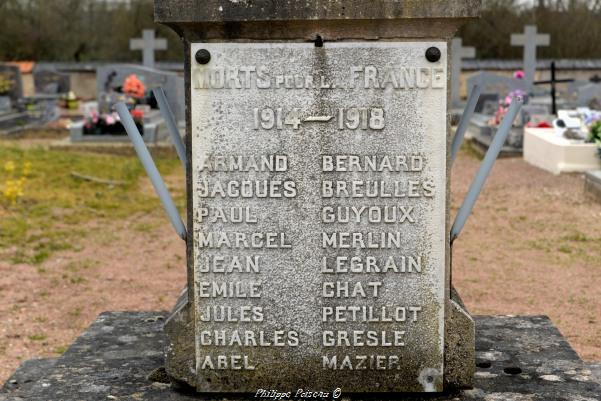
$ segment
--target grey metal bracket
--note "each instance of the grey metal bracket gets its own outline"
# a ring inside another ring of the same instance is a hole
[[[504,144],[511,129],[513,122],[518,114],[523,104],[523,99],[520,97],[514,97],[509,108],[494,137],[476,175],[458,212],[450,232],[450,237],[451,243],[458,237],[472,211],[474,206],[496,160]]]
[[[161,176],[155,164],[125,103],[121,102],[116,104],[115,108],[140,160],[162,204],[167,215],[177,234],[186,242],[186,228]]]
[[[185,171],[187,164],[187,160],[185,147],[183,142],[171,109],[168,102],[164,91],[162,87],[158,87],[152,91],[159,106],[160,111],[165,121],[172,140],[179,158]]]
[[[451,165],[454,163],[465,136],[470,121],[473,117],[478,100],[480,98],[482,91],[482,85],[476,83],[472,88],[465,108],[453,139],[451,150]]]

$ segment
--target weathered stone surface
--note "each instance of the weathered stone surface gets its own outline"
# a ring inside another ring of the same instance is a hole
[[[446,270],[447,108],[446,42],[332,43],[320,48],[310,44],[192,44],[192,54],[206,50],[212,56],[207,64],[192,63],[192,140],[194,277],[197,390],[207,392],[248,392],[258,388],[343,387],[355,392],[442,391],[443,377]],[[427,49],[435,47],[441,52],[437,60],[427,60]],[[228,345],[215,344],[217,333],[224,333]]]
[[[399,0],[395,1],[381,0],[355,0],[351,2],[340,0],[264,0],[242,1],[204,0],[162,0],[155,5],[155,21],[162,23],[166,22],[193,23],[200,21],[215,22],[301,20],[356,20],[430,18],[453,19],[479,16],[481,2],[477,0],[455,0],[451,1],[429,0]]]
[[[41,359],[34,359],[25,361],[6,382],[2,388],[2,392],[9,393],[15,395],[29,391],[44,375],[56,365],[58,358],[45,358]]]
[[[451,301],[450,305],[451,311],[445,322],[445,351],[444,380],[445,388],[459,389],[472,387],[475,368],[475,326],[473,318],[470,316],[459,295],[456,290],[452,286],[451,293]]]
[[[176,391],[167,384],[148,382],[147,376],[163,365],[162,351],[166,341],[159,316],[165,316],[164,312],[113,312],[101,314],[97,320],[52,367],[48,367],[42,375],[28,373],[31,363],[24,363],[19,370],[20,377],[40,377],[30,388],[17,390],[7,385],[0,392],[0,401],[46,401],[50,400],[73,401],[135,400],[154,401],[212,400],[242,400],[252,398],[252,395],[241,396],[209,395],[196,396]],[[596,380],[593,365],[583,363],[547,317],[530,317],[486,316],[475,318],[477,334],[477,364],[474,389],[432,397],[408,395],[392,395],[388,398],[411,401],[427,400],[536,401],[601,401],[601,387]],[[351,399],[381,400],[382,396],[355,396]],[[348,400],[350,395],[343,390],[341,400]]]
[[[193,387],[196,382],[196,356],[193,312],[188,301],[188,292],[186,288],[183,292],[178,301],[174,310],[167,319],[165,325],[165,332],[169,341],[165,350],[166,356],[165,370],[172,377]]]
[[[349,1],[337,0],[267,0],[251,1],[213,0],[209,1],[193,0],[155,0],[155,21],[171,26],[177,32],[189,40],[230,39],[270,40],[279,39],[311,40],[318,34],[328,40],[354,39],[401,38],[451,38],[457,28],[467,20],[479,16],[481,4],[481,0],[453,0],[449,1],[427,0],[374,1],[370,0]]]
[[[585,192],[592,198],[601,203],[601,169],[596,171],[592,171],[585,173]]]
[[[601,384],[601,362],[589,362],[584,364],[590,371],[591,369],[592,376],[596,379],[597,383]]]

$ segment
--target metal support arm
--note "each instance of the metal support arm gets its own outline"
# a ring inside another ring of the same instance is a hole
[[[186,239],[186,228],[161,176],[144,142],[126,105],[123,102],[116,104],[116,110],[127,133],[143,166],[150,179],[155,190],[177,234],[185,241]]]
[[[518,114],[523,104],[523,99],[520,97],[514,97],[511,104],[492,141],[478,171],[458,212],[450,232],[451,243],[458,237],[471,213],[480,193],[501,150],[511,129],[513,122]]]
[[[171,109],[168,102],[163,88],[160,87],[153,90],[153,92],[158,104],[162,115],[165,121],[169,132],[179,158],[185,170],[186,169],[187,161],[185,147],[183,142]]]
[[[479,84],[475,84],[471,91],[464,111],[461,118],[454,137],[453,140],[451,150],[451,165],[453,164],[456,158],[463,141],[467,129],[475,111],[476,106],[482,92],[482,86]]]

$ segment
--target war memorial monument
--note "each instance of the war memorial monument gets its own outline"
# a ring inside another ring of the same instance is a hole
[[[107,400],[277,399],[317,399],[564,400],[599,400],[601,389],[594,376],[546,317],[470,317],[452,284],[452,245],[457,235],[450,209],[450,179],[452,135],[449,128],[451,41],[458,28],[479,15],[480,0],[312,1],[155,0],[155,20],[176,30],[185,44],[186,108],[185,162],[187,185],[187,220],[173,224],[187,246],[187,286],[172,312],[106,312],[57,360],[23,364],[6,386],[9,400]]]

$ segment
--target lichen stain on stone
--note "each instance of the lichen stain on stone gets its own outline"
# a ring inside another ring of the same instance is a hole
[[[138,340],[138,337],[136,336],[129,335],[126,335],[118,337],[118,341],[125,343],[129,343],[134,342]]]
[[[577,376],[572,376],[572,379],[576,381],[583,382],[588,382],[592,381],[592,378],[589,376],[579,375],[575,375]]]
[[[481,359],[489,361],[506,361],[510,359],[510,357],[506,354],[502,352],[496,351],[489,351],[485,352],[478,352],[476,355],[478,359]]]
[[[492,393],[485,396],[485,401],[535,401],[534,395],[523,394],[517,393],[504,392],[502,393]]]
[[[97,393],[106,392],[110,390],[110,387],[105,385],[90,385],[80,388],[78,391],[82,393]]]
[[[476,372],[475,375],[476,378],[483,379],[489,379],[493,378],[498,377],[498,374],[496,374],[488,372]]]
[[[556,382],[560,382],[564,381],[562,378],[556,375],[542,375],[544,376],[540,376],[540,379],[548,381]]]

